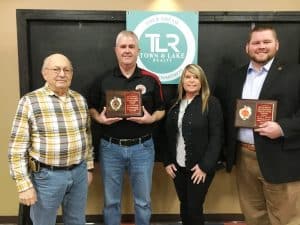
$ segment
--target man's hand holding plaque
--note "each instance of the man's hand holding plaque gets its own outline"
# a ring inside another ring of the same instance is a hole
[[[120,117],[124,118],[131,117],[139,117],[143,115],[142,107],[141,92],[142,91],[136,90],[128,90],[124,91],[116,90],[108,90],[110,91],[106,91],[106,117],[110,118],[113,117]]]
[[[236,127],[242,127],[255,128],[267,121],[275,121],[276,117],[277,105],[277,101],[273,100],[262,100],[242,99],[238,99],[236,103],[235,124]]]

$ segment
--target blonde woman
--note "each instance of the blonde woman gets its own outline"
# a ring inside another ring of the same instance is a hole
[[[195,64],[189,64],[184,68],[178,87],[178,97],[175,103],[168,112],[166,120],[166,128],[168,147],[165,152],[164,163],[167,174],[174,180],[175,187],[180,203],[180,213],[183,225],[204,225],[203,206],[206,194],[214,176],[217,161],[220,153],[223,136],[223,120],[221,108],[218,100],[214,97],[210,95],[210,91],[206,77],[202,68]]]

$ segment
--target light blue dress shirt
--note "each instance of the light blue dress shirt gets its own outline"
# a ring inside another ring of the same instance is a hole
[[[259,70],[255,70],[253,66],[252,62],[250,62],[247,72],[247,74],[245,82],[243,87],[242,98],[243,99],[259,99],[259,97],[263,84],[273,62],[274,58],[273,58]],[[237,140],[245,143],[254,144],[254,142],[253,129],[249,128],[240,128],[238,132]]]

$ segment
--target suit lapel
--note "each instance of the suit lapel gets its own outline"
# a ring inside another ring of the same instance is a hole
[[[278,79],[282,70],[283,70],[283,66],[275,59],[271,66],[271,67],[268,73],[261,90],[259,98],[262,99],[267,98],[269,92],[274,86],[274,81],[275,83],[277,78]]]
[[[234,89],[235,93],[234,91],[234,96],[237,98],[241,98],[242,96],[242,94],[244,83],[246,79],[248,65],[246,65],[240,69],[237,75],[237,77],[235,77],[234,85],[236,88]]]

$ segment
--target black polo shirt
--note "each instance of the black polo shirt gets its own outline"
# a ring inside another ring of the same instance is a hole
[[[106,72],[100,75],[99,79],[95,82],[90,90],[88,98],[88,104],[89,108],[93,108],[101,112],[106,104],[105,92],[108,90],[133,90],[142,89],[142,104],[150,114],[158,110],[164,110],[164,105],[162,89],[161,84],[157,76],[147,71],[137,67],[136,68],[133,75],[129,79],[124,76],[121,72],[120,68],[117,67],[112,70]],[[152,133],[153,128],[154,124],[140,124],[124,119],[120,121],[110,125],[101,125],[102,128],[101,133],[106,136],[118,138],[134,138],[143,136]]]

